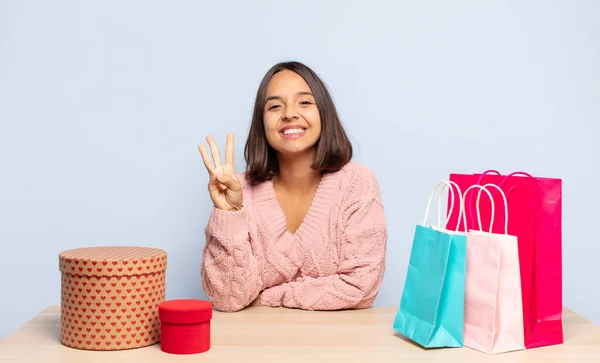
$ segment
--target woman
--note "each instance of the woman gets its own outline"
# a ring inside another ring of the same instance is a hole
[[[216,309],[223,311],[239,311],[257,299],[261,305],[316,310],[358,309],[371,307],[383,280],[387,237],[386,223],[378,183],[370,169],[352,161],[352,147],[340,122],[333,102],[324,84],[310,68],[298,62],[276,64],[267,72],[258,89],[251,126],[245,148],[246,172],[237,176],[234,168],[234,141],[231,132],[227,135],[224,165],[213,137],[207,137],[212,159],[203,145],[198,147],[210,177],[208,188],[214,207],[205,231],[207,238],[201,266],[202,285]]]

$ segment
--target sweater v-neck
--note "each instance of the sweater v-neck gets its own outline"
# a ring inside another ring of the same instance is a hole
[[[293,237],[310,240],[312,236],[319,233],[330,212],[331,206],[335,199],[336,193],[336,181],[339,173],[324,173],[319,182],[308,210],[295,232],[288,231],[286,218],[282,208],[277,198],[273,183],[273,180],[267,180],[256,187],[254,202],[257,208],[256,213],[262,215],[262,220],[273,234],[277,238],[286,234]]]

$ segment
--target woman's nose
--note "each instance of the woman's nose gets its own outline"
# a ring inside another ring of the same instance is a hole
[[[297,112],[296,108],[293,106],[288,106],[284,108],[283,118],[286,120],[291,120],[297,118],[298,113]]]

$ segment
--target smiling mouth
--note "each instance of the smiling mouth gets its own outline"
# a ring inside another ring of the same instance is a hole
[[[289,128],[281,131],[279,132],[283,135],[290,135],[301,134],[305,132],[307,130],[304,128]]]

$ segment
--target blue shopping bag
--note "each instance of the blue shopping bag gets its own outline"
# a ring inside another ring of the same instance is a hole
[[[463,347],[465,278],[466,274],[466,233],[455,231],[449,231],[440,226],[440,208],[438,208],[438,228],[426,225],[431,200],[438,187],[443,184],[439,199],[441,204],[443,190],[449,185],[450,203],[455,201],[452,185],[457,188],[459,205],[462,206],[462,197],[460,189],[455,183],[444,180],[438,183],[431,193],[422,225],[416,226],[405,283],[399,308],[393,326],[396,331],[425,348]],[[459,208],[459,221],[463,212],[463,208]],[[447,222],[452,215],[448,215]]]

